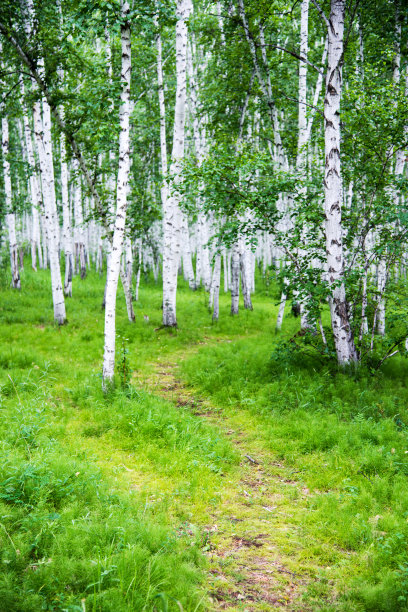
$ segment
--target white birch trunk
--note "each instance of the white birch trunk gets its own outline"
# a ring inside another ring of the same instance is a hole
[[[299,100],[298,105],[298,136],[297,159],[297,168],[305,174],[306,170],[307,155],[306,146],[308,141],[307,122],[307,65],[306,61],[299,61],[299,89],[298,96]],[[309,0],[302,0],[301,9],[300,47],[300,56],[306,60],[308,56],[308,26]]]
[[[130,238],[126,236],[125,245],[125,270],[127,281],[128,286],[130,287],[132,286],[133,266],[133,259],[132,246]]]
[[[377,314],[377,333],[382,336],[386,335],[385,334],[385,299],[384,295],[386,287],[387,279],[387,271],[385,259],[381,258],[378,265],[377,276],[377,287],[379,294]]]
[[[201,275],[205,290],[209,292],[211,285],[211,275],[210,256],[208,246],[209,235],[207,221],[205,216],[201,211],[198,216],[198,221],[197,225],[199,230],[198,234],[200,255],[200,263]]]
[[[29,122],[27,109],[24,105],[23,110],[23,118],[24,132],[27,155],[27,161],[30,168],[30,187],[32,202],[31,211],[32,219],[31,246],[32,268],[36,270],[37,251],[38,253],[39,268],[43,268],[43,261],[40,234],[40,214],[42,207],[42,196],[40,182],[40,178],[37,173],[33,146],[31,129]]]
[[[276,330],[280,330],[282,326],[285,308],[287,297],[286,290],[284,290],[281,295],[281,300],[279,306],[278,314],[276,324]]]
[[[59,228],[56,205],[54,172],[52,154],[51,129],[51,120],[50,107],[44,99],[43,104],[43,117],[41,117],[40,103],[36,102],[33,109],[35,137],[38,150],[42,189],[43,193],[44,217],[44,223],[47,240],[48,255],[50,263],[52,292],[54,309],[54,318],[57,323],[61,325],[65,323],[66,319],[65,305],[61,277],[59,254]]]
[[[177,278],[180,252],[181,224],[181,218],[179,206],[179,196],[177,192],[168,193],[164,204],[163,217],[163,326],[177,326],[176,311]],[[176,97],[174,123],[172,158],[170,173],[176,185],[179,179],[181,170],[181,163],[184,155],[185,127],[186,89],[187,32],[187,21],[192,7],[189,0],[177,0],[176,47]]]
[[[240,264],[240,257],[239,248],[237,243],[235,243],[232,248],[231,263],[231,315],[235,315],[239,313],[239,286]]]
[[[227,293],[229,289],[229,273],[228,264],[227,251],[225,247],[222,250],[223,262],[224,288],[224,292]]]
[[[75,223],[74,232],[75,260],[75,272],[76,274],[80,273],[81,280],[86,277],[85,239],[82,196],[81,181],[81,177],[79,171],[79,165],[77,160],[73,160],[73,167],[75,174],[75,180],[73,186],[73,193],[74,219]]]
[[[121,62],[121,80],[122,86],[121,97],[121,104],[119,114],[120,133],[119,138],[119,160],[117,184],[117,201],[116,214],[109,265],[107,274],[105,312],[105,336],[103,370],[103,388],[113,382],[115,365],[116,305],[116,298],[117,288],[120,271],[120,261],[123,248],[127,205],[128,185],[130,169],[130,109],[131,105],[130,96],[131,68],[131,31],[128,19],[130,10],[129,4],[126,0],[121,6],[121,45],[122,49]]]
[[[350,324],[344,284],[344,262],[342,238],[341,206],[342,202],[342,188],[340,146],[340,105],[342,82],[343,40],[344,28],[345,0],[332,0],[328,29],[328,65],[326,79],[326,91],[324,109],[325,135],[325,162],[324,185],[325,198],[324,205],[328,280],[331,291],[330,306],[331,320],[337,357],[339,364],[343,365],[357,360],[353,336]]]
[[[219,298],[220,286],[221,264],[221,254],[217,252],[215,258],[212,283],[213,305],[213,310],[212,321],[218,321],[219,317]]]
[[[8,231],[9,247],[11,271],[11,287],[20,290],[21,286],[18,263],[18,252],[15,222],[15,215],[12,211],[12,188],[10,170],[10,165],[8,160],[9,150],[9,127],[7,117],[2,117],[2,148],[3,166],[6,212],[6,223]]]
[[[32,269],[37,272],[36,259],[36,241],[33,237],[35,230],[35,223],[31,214],[31,218],[28,211],[24,211],[23,218],[22,231],[20,243],[30,242],[31,250]],[[25,140],[25,130],[22,126],[21,120],[17,120],[18,137],[20,142],[22,158],[25,164],[28,164],[28,155]],[[32,188],[32,183],[30,179],[26,185],[25,177],[18,183],[21,184],[21,188],[26,190],[29,200],[33,203]],[[24,270],[24,252],[20,249],[20,268]],[[38,214],[37,217],[37,229],[39,229],[38,222]]]
[[[297,157],[296,163],[297,169],[301,174],[302,178],[306,179],[307,167],[307,145],[308,141],[307,126],[307,116],[306,112],[307,106],[307,65],[306,61],[299,61],[299,90],[298,95],[299,99],[298,110],[298,134]],[[302,0],[301,7],[300,38],[300,56],[306,60],[308,56],[308,30],[309,0]],[[301,329],[311,329],[312,325],[309,321],[309,317],[307,299],[303,298],[300,304],[301,322]],[[300,192],[302,196],[306,196],[307,188],[303,187]],[[301,256],[305,254],[304,249],[298,249]],[[304,228],[303,235],[303,240],[305,240],[306,234],[306,228]]]
[[[246,265],[245,248],[242,239],[240,239],[239,256],[240,267],[241,275],[241,282],[244,305],[245,309],[253,310],[253,307],[251,299],[250,285],[250,281],[248,273],[248,266]]]
[[[192,262],[191,245],[189,232],[188,225],[188,220],[186,215],[182,213],[182,230],[183,234],[182,245],[182,250],[183,270],[185,279],[188,281],[190,289],[195,290],[196,286],[194,274],[194,270]]]
[[[119,272],[122,284],[122,287],[124,291],[126,305],[128,318],[129,322],[134,322],[135,318],[133,307],[131,290],[131,286],[129,285],[127,276],[124,269],[120,268],[120,272]]]
[[[142,259],[143,255],[142,248],[142,242],[141,240],[138,249],[138,267],[136,279],[135,292],[135,300],[138,301],[139,297],[139,290],[141,273],[143,260]],[[154,263],[154,258],[153,260],[153,265]]]
[[[68,167],[66,159],[65,135],[61,135],[60,140],[61,164],[61,184],[62,200],[63,222],[63,244],[65,256],[65,269],[64,292],[65,296],[72,296],[73,257],[73,244],[70,213],[68,185]]]
[[[41,207],[40,218],[41,235],[42,237],[41,241],[42,247],[42,263],[43,261],[42,269],[48,269],[48,249],[47,240],[48,240],[45,222],[44,207],[41,199],[42,209]]]

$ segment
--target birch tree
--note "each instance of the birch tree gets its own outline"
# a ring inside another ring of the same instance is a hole
[[[36,270],[37,253],[40,268],[43,268],[43,260],[41,244],[40,229],[40,218],[42,207],[42,197],[40,181],[36,165],[33,146],[32,136],[32,132],[30,124],[27,105],[23,102],[23,121],[25,142],[27,154],[27,159],[30,175],[31,212],[32,218],[31,247],[32,268]],[[24,94],[24,88],[22,92]]]
[[[177,325],[176,310],[177,277],[181,247],[180,243],[182,227],[179,203],[180,195],[173,189],[168,192],[163,205],[163,326],[173,327]],[[180,180],[181,166],[184,154],[186,101],[187,94],[186,79],[187,45],[187,21],[192,9],[191,0],[177,0],[176,47],[176,100],[175,104],[173,142],[171,163],[169,172],[175,187]]]
[[[68,182],[68,166],[66,158],[66,152],[65,135],[62,134],[60,138],[61,170],[61,191],[62,201],[63,223],[63,228],[62,233],[65,258],[65,267],[64,294],[67,296],[72,296],[73,257],[73,244],[71,224],[71,218],[69,201]]]
[[[9,153],[9,125],[7,117],[3,117],[1,122],[2,128],[2,145],[3,167],[5,193],[6,209],[6,222],[8,233],[11,272],[11,286],[16,289],[21,289],[21,284],[18,263],[18,252],[16,232],[16,224],[15,215],[12,209],[12,187],[10,169],[10,164],[8,159]]]
[[[320,10],[327,25],[328,39],[328,60],[324,109],[325,168],[324,175],[324,198],[325,232],[328,281],[331,295],[329,300],[333,335],[338,362],[343,365],[357,360],[352,329],[350,324],[348,306],[345,293],[342,214],[343,187],[342,183],[340,145],[341,139],[340,116],[340,104],[342,89],[342,68],[344,48],[344,40],[345,0],[331,0],[331,9],[329,18]]]
[[[120,99],[119,124],[120,128],[119,141],[119,158],[116,199],[116,211],[110,258],[107,274],[105,312],[105,335],[103,369],[103,383],[105,388],[113,382],[115,362],[116,299],[117,287],[120,271],[121,256],[123,251],[130,167],[130,117],[131,101],[130,96],[131,74],[131,29],[129,19],[130,7],[127,1],[122,0],[121,7],[121,75],[122,89]]]

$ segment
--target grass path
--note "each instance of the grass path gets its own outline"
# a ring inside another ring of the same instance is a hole
[[[201,527],[207,535],[207,554],[209,561],[208,586],[214,610],[257,611],[275,609],[303,610],[310,609],[303,597],[307,585],[321,569],[309,560],[306,564],[302,560],[303,547],[299,533],[302,513],[306,511],[310,493],[291,468],[275,460],[260,436],[261,424],[255,422],[253,417],[240,410],[221,410],[181,381],[178,366],[181,358],[192,358],[199,348],[194,347],[187,350],[175,352],[164,361],[153,363],[149,378],[138,375],[138,382],[147,386],[149,390],[171,401],[182,410],[187,410],[219,429],[233,444],[240,457],[239,466],[226,478],[222,475],[221,501],[211,513],[211,522]]]

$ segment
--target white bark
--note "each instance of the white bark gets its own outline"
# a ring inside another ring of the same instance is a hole
[[[197,159],[197,163],[201,166],[205,153],[205,132],[202,123],[199,119],[198,98],[198,83],[196,65],[197,52],[194,38],[188,48],[187,69],[189,81],[189,93],[190,111],[192,118],[193,137],[195,153]],[[206,291],[210,291],[211,285],[211,273],[210,256],[208,248],[209,235],[207,217],[203,209],[200,199],[197,203],[198,210],[197,231],[197,251],[199,252],[200,270],[200,282],[202,279]],[[199,284],[197,278],[197,285]]]
[[[142,247],[142,240],[140,240],[140,243],[138,247],[138,267],[136,279],[135,292],[135,300],[138,301],[139,297],[139,290],[142,265],[143,259],[142,261],[143,256]],[[153,260],[153,265],[154,263],[154,258]]]
[[[12,188],[10,170],[10,165],[8,160],[9,150],[9,127],[7,117],[2,117],[2,148],[3,166],[6,212],[6,222],[8,231],[11,274],[11,286],[16,289],[20,289],[21,286],[18,263],[18,252],[15,222],[15,215],[12,211]]]
[[[307,177],[307,148],[308,140],[307,117],[307,61],[299,61],[299,87],[298,96],[299,100],[298,109],[298,140],[296,166],[304,181]],[[302,0],[301,9],[300,36],[300,56],[306,60],[308,56],[308,30],[309,0]],[[313,326],[309,319],[308,296],[302,298],[300,303],[301,323],[301,329],[312,329]],[[306,196],[308,187],[304,186],[300,191],[301,195]],[[306,240],[306,228],[303,228],[303,238],[302,242]],[[299,249],[300,257],[306,253],[303,249]]]
[[[63,244],[65,256],[65,269],[64,292],[65,296],[72,296],[73,257],[73,243],[69,202],[68,181],[68,167],[66,159],[66,153],[65,136],[61,134],[60,141],[61,163],[61,184],[62,200],[63,222]]]
[[[215,256],[214,269],[213,268],[212,288],[213,310],[212,321],[218,321],[219,317],[219,300],[220,284],[221,262],[221,254],[217,253]]]
[[[31,208],[32,221],[31,242],[31,248],[32,266],[35,271],[36,267],[37,251],[40,269],[43,267],[43,261],[40,234],[40,223],[39,219],[42,206],[42,196],[40,182],[40,178],[37,172],[33,147],[31,130],[29,122],[27,107],[23,105],[23,119],[25,142],[27,154],[27,160],[30,170],[30,187],[32,203]]]
[[[238,314],[239,310],[239,285],[240,263],[240,256],[238,243],[235,243],[232,248],[231,263],[231,314],[234,315]]]
[[[194,270],[192,262],[192,258],[190,238],[187,215],[183,214],[182,217],[182,230],[183,234],[182,245],[182,251],[183,269],[185,280],[187,280],[189,284],[190,289],[195,290],[196,286],[194,274]]]
[[[252,301],[251,302],[250,280],[248,267],[246,264],[245,250],[245,246],[242,239],[240,239],[239,244],[239,257],[241,276],[241,282],[244,305],[245,309],[253,310]]]
[[[47,241],[48,240],[47,235],[46,226],[45,222],[44,207],[42,203],[42,198],[41,203],[42,207],[40,213],[40,224],[41,232],[42,240],[41,238],[42,250],[42,259],[43,265],[41,266],[44,270],[48,268],[48,263],[49,257]]]
[[[307,65],[306,61],[300,61],[299,64],[298,118],[298,138],[297,165],[298,169],[305,173],[306,170],[307,153],[306,146],[308,141],[307,124]],[[302,0],[301,9],[300,47],[300,56],[307,60],[308,52],[308,24],[309,0]]]
[[[284,314],[287,297],[286,291],[284,290],[281,295],[281,300],[279,306],[278,314],[276,324],[276,330],[281,330]]]
[[[325,162],[324,185],[325,198],[324,205],[328,280],[331,291],[330,306],[332,328],[338,361],[341,365],[356,361],[357,357],[349,319],[344,282],[344,262],[342,236],[341,206],[342,202],[342,188],[340,146],[340,105],[342,82],[343,40],[344,28],[345,0],[331,0],[331,11],[328,28],[328,65],[326,79],[326,91],[324,109],[325,135]]]
[[[124,292],[127,311],[128,317],[129,322],[134,322],[135,318],[132,301],[131,287],[128,282],[128,278],[124,270],[120,268],[120,272],[119,272]]]
[[[198,228],[198,242],[199,240],[198,248],[200,252],[200,265],[201,277],[206,291],[210,291],[211,281],[211,275],[210,256],[208,247],[209,233],[207,219],[202,211],[198,215],[197,230]]]
[[[79,171],[79,165],[77,160],[73,160],[73,168],[75,175],[75,179],[73,185],[73,195],[74,217],[75,224],[74,229],[75,262],[75,272],[77,275],[79,272],[82,280],[86,277],[86,265],[85,242],[84,220],[83,213],[83,208],[81,182],[81,177]]]
[[[222,250],[223,261],[223,265],[224,285],[224,292],[227,293],[229,289],[229,271],[228,262],[227,251],[225,247]]]
[[[121,10],[122,21],[121,26],[121,45],[122,49],[121,76],[122,87],[121,96],[121,104],[119,114],[120,133],[119,138],[119,161],[117,183],[116,214],[109,265],[107,275],[105,313],[105,335],[103,373],[103,385],[105,386],[113,381],[115,364],[116,300],[117,287],[120,271],[120,261],[123,248],[127,204],[128,186],[130,167],[130,112],[131,52],[131,32],[128,20],[130,8],[126,0],[122,3]]]
[[[41,102],[36,102],[33,109],[35,137],[38,151],[43,197],[45,233],[46,231],[48,254],[50,263],[52,291],[54,310],[54,320],[61,325],[65,323],[66,319],[65,306],[61,276],[59,256],[59,228],[56,205],[54,171],[52,153],[51,128],[51,119],[50,108],[46,100],[43,100],[43,114],[41,118]]]
[[[131,287],[132,286],[133,266],[133,257],[132,246],[130,238],[126,236],[125,245],[125,271],[127,280],[127,284]]]
[[[181,226],[181,218],[179,204],[179,195],[175,190],[168,194],[163,205],[163,326],[177,326],[176,311],[177,278],[180,252]],[[192,7],[189,0],[177,0],[176,47],[176,96],[172,156],[170,171],[176,186],[180,176],[182,159],[184,155],[185,127],[186,89],[187,32],[187,21]]]

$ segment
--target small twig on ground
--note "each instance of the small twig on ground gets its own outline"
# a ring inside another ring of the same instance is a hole
[[[248,454],[247,455],[246,453],[245,458],[247,458],[252,464],[259,465],[259,462],[254,459]]]

